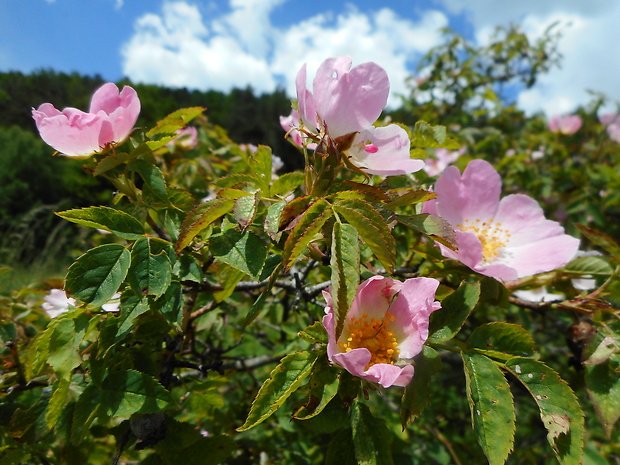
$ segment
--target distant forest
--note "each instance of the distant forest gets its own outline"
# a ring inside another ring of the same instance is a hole
[[[101,202],[105,202],[110,188],[96,179],[83,176],[81,169],[83,162],[62,157],[50,157],[53,150],[40,140],[30,110],[48,101],[60,110],[69,106],[87,111],[92,93],[106,81],[101,76],[83,76],[76,73],[67,74],[48,70],[41,70],[28,74],[13,72],[0,73],[0,191],[0,232],[13,225],[25,214],[43,205],[52,205],[59,209],[65,204],[92,204],[98,195]],[[224,128],[234,142],[270,145],[275,154],[283,159],[287,170],[299,168],[303,163],[299,154],[284,138],[284,133],[279,123],[279,116],[290,114],[290,100],[282,89],[270,94],[256,95],[251,88],[233,90],[229,93],[167,88],[153,85],[135,84],[126,80],[116,83],[120,86],[129,84],[138,92],[142,109],[137,125],[147,128],[170,113],[184,107],[200,106],[208,108],[205,114],[211,122]]]

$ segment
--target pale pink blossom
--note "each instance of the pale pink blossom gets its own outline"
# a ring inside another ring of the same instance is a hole
[[[280,116],[280,124],[295,145],[302,147],[305,145],[308,149],[312,150],[316,149],[317,145],[315,142],[309,141],[307,137],[299,130],[300,124],[299,116],[297,110],[292,110],[290,116]]]
[[[323,292],[327,303],[323,324],[328,334],[327,354],[330,362],[343,367],[353,375],[381,385],[386,388],[393,385],[404,386],[409,385],[414,373],[414,367],[408,361],[420,352],[428,336],[429,315],[442,306],[434,299],[439,282],[431,278],[416,278],[408,279],[403,282],[380,276],[373,276],[360,285],[346,317],[341,335],[337,341],[335,335],[335,317],[330,289]]]
[[[107,83],[98,89],[93,95],[88,113],[71,107],[65,108],[62,112],[58,110],[50,103],[44,103],[37,109],[32,109],[32,114],[42,139],[49,145],[66,156],[79,157],[83,158],[105,150],[112,146],[119,144],[129,137],[140,112],[140,103],[137,94],[133,88],[126,86],[119,92],[118,87],[113,83]]]
[[[485,160],[472,160],[462,174],[453,166],[448,167],[437,181],[434,188],[437,198],[425,203],[423,211],[440,216],[449,222],[456,232],[458,252],[439,244],[443,255],[457,260],[481,274],[506,281],[556,269],[563,266],[574,257],[579,245],[579,240],[566,234],[559,223],[546,219],[542,210],[536,201],[526,195],[518,194],[509,195],[500,200],[501,188],[501,178],[495,169]]]
[[[372,62],[361,64],[351,69],[351,58],[347,56],[325,59],[319,67],[314,79],[312,92],[306,88],[307,73],[305,63],[301,68],[296,79],[299,117],[307,130],[327,133],[334,140],[340,137],[363,130],[369,127],[377,120],[386,104],[389,92],[389,79],[384,69]]]
[[[423,165],[423,161],[410,159],[410,144],[407,132],[395,124],[377,128],[372,125],[380,115],[387,102],[389,91],[389,80],[386,71],[375,63],[369,62],[351,68],[351,58],[347,56],[326,59],[319,67],[313,81],[312,92],[306,88],[307,75],[305,63],[301,68],[296,79],[298,111],[293,111],[289,117],[281,117],[281,125],[291,135],[293,142],[299,145],[306,144],[305,137],[321,143],[326,137],[338,145],[342,140],[342,150],[349,152],[345,155],[352,164],[370,174],[385,175],[407,174],[420,170]]]
[[[608,113],[600,116],[599,119],[603,125],[607,126],[606,130],[610,138],[616,142],[620,142],[620,115],[616,113]]]
[[[101,304],[101,309],[106,312],[110,313],[114,313],[119,311],[120,309],[120,302],[121,294],[119,293],[115,293],[108,302],[102,305]]]
[[[75,299],[67,297],[66,292],[61,289],[51,289],[48,295],[43,298],[44,302],[41,306],[51,319],[60,316],[60,315],[69,311],[69,306],[75,307],[76,303]]]
[[[577,132],[581,127],[583,123],[581,118],[576,115],[563,115],[565,116],[555,115],[549,122],[549,129],[553,132],[562,134],[567,135],[571,135]]]
[[[545,155],[544,146],[539,146],[539,149],[536,151],[532,151],[530,154],[531,159],[533,160],[537,160],[543,158]]]
[[[178,135],[167,144],[168,149],[172,151],[177,147],[183,150],[190,150],[196,147],[198,143],[198,137],[197,128],[193,126],[189,126],[185,128],[178,129],[174,132]]]
[[[424,165],[424,161],[410,158],[410,141],[406,130],[394,123],[384,127],[376,127],[372,126],[356,134],[351,146],[346,152],[350,162],[357,167],[369,174],[387,176],[412,173],[420,170]]]
[[[430,176],[436,176],[443,172],[445,168],[455,162],[459,157],[465,153],[466,149],[465,147],[455,151],[450,151],[444,148],[439,148],[435,150],[434,157],[426,159],[423,169]]]

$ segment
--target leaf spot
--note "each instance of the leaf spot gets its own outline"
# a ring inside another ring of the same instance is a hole
[[[521,374],[521,369],[520,365],[516,365],[515,368],[515,372],[519,374]]]

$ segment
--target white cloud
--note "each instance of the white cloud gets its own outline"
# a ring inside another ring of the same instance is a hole
[[[616,100],[620,100],[620,89],[616,78],[620,73],[620,53],[615,45],[617,41],[617,26],[620,15],[620,3],[615,0],[599,0],[595,2],[586,2],[582,0],[564,0],[560,2],[533,0],[523,0],[519,2],[503,2],[499,8],[496,0],[436,0],[451,13],[464,15],[473,25],[478,43],[484,43],[497,25],[520,24],[531,39],[539,38],[546,28],[557,21],[562,33],[558,48],[562,56],[561,68],[555,68],[541,77],[533,88],[521,92],[517,101],[518,105],[531,114],[542,110],[548,115],[573,112],[577,106],[586,104],[591,98],[587,90],[599,91]]]
[[[405,80],[410,74],[416,60],[432,46],[438,44],[441,39],[438,29],[448,24],[448,18],[440,11],[428,10],[416,22],[400,17],[388,7],[367,14],[350,5],[340,15],[329,12],[316,15],[285,28],[277,28],[271,23],[270,15],[273,9],[288,0],[230,0],[231,11],[204,19],[197,6],[185,1],[165,2],[160,15],[147,13],[135,23],[135,34],[123,47],[123,71],[133,81],[227,91],[232,88],[250,85],[259,92],[272,92],[278,84],[284,85],[291,96],[295,95],[294,84],[295,75],[303,63],[307,62],[311,74],[326,57],[350,54],[354,65],[368,61],[375,61],[386,69],[392,84],[391,103],[396,103],[395,95],[406,93]]]

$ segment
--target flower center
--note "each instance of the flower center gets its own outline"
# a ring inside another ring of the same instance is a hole
[[[480,241],[482,245],[483,263],[490,263],[495,262],[500,258],[503,251],[510,239],[510,234],[507,230],[503,228],[501,222],[494,222],[493,218],[483,221],[479,219],[472,221],[466,218],[463,224],[457,224],[456,228],[462,231],[474,233]]]
[[[369,350],[371,354],[371,359],[366,369],[375,364],[379,363],[394,364],[400,352],[398,348],[398,344],[393,331],[387,329],[387,325],[395,320],[394,316],[387,312],[381,320],[364,314],[358,318],[351,318],[346,328],[342,340],[339,345],[343,353],[358,348],[365,348]],[[345,340],[346,333],[348,335]]]

